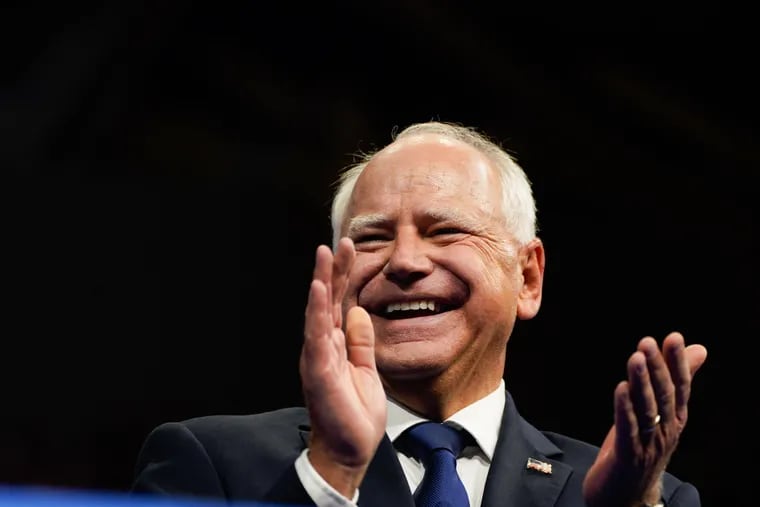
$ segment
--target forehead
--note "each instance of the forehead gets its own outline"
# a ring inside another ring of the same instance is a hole
[[[418,197],[442,199],[453,198],[461,200],[461,205],[474,200],[473,204],[492,206],[498,201],[499,182],[488,158],[475,148],[463,142],[433,134],[423,134],[394,142],[374,156],[357,181],[352,198],[352,208],[362,207],[379,199],[413,197]]]

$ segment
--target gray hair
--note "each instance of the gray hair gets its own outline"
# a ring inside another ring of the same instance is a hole
[[[433,121],[424,123],[413,124],[397,133],[392,133],[392,143],[412,136],[424,134],[435,134],[463,142],[477,149],[487,157],[497,171],[502,191],[502,209],[507,229],[518,243],[524,244],[535,237],[537,228],[536,221],[536,207],[528,177],[513,157],[500,146],[483,134],[473,128],[451,123]],[[336,247],[341,235],[341,230],[348,208],[353,190],[359,177],[372,159],[380,150],[360,154],[360,160],[346,168],[339,176],[332,204],[331,217],[333,236],[333,247]]]

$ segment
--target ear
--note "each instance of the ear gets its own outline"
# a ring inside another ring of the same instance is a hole
[[[543,244],[540,239],[535,238],[522,247],[520,253],[520,260],[522,272],[522,285],[518,294],[517,309],[517,317],[522,320],[531,319],[536,315],[540,307],[542,295],[542,291],[545,263],[545,256]]]

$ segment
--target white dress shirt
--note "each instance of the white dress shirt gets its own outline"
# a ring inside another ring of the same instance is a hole
[[[480,507],[482,500],[487,475],[493,456],[500,428],[504,407],[506,402],[505,385],[503,379],[498,388],[487,396],[454,414],[444,422],[463,428],[471,434],[477,444],[465,448],[457,461],[457,471],[466,489],[471,507]],[[308,460],[308,449],[305,449],[295,463],[297,473],[306,491],[318,507],[355,507],[361,491],[357,491],[353,499],[346,498],[336,491],[317,473]],[[407,429],[425,419],[403,407],[392,400],[388,398],[386,433],[393,442]],[[415,491],[424,476],[424,467],[420,461],[397,451],[401,467],[407,479],[411,492]]]

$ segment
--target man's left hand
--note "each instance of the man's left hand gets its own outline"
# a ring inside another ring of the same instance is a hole
[[[628,379],[619,383],[614,394],[615,421],[604,441],[596,460],[588,472],[583,486],[585,501],[591,507],[628,507],[636,505],[659,503],[661,496],[661,478],[677,445],[688,418],[688,404],[693,376],[706,360],[707,349],[697,344],[686,347],[682,334],[674,332],[665,337],[661,351],[655,339],[646,336],[639,343],[637,349],[630,357],[627,365]]]

